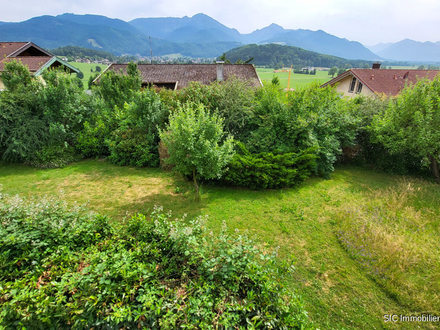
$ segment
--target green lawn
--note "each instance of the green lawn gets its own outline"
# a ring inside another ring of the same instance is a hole
[[[434,324],[383,323],[383,314],[409,315],[427,310],[433,315],[439,315],[440,253],[438,248],[440,219],[440,190],[438,185],[412,178],[380,174],[352,167],[339,167],[328,181],[314,176],[298,187],[289,189],[256,191],[204,185],[200,204],[193,201],[190,183],[184,180],[180,175],[158,169],[119,167],[100,160],[86,160],[58,169],[36,169],[21,165],[0,166],[0,192],[38,198],[43,194],[56,195],[70,203],[89,203],[89,208],[110,216],[117,221],[130,214],[151,211],[154,205],[161,205],[178,217],[186,213],[189,218],[199,215],[209,215],[209,227],[216,233],[224,220],[231,231],[237,230],[254,235],[257,243],[274,250],[279,246],[279,259],[294,263],[295,269],[286,285],[302,294],[311,320],[321,329],[426,329],[435,328]],[[368,250],[369,256],[363,257],[363,248]]]
[[[313,82],[316,81],[320,84],[323,84],[333,78],[328,75],[328,71],[317,71],[316,75],[294,74],[292,70],[290,84],[290,88],[297,89],[304,87]],[[274,69],[261,68],[257,68],[257,72],[260,78],[263,82],[263,84],[266,82],[270,82],[274,76],[274,75],[278,77],[280,81],[282,87],[287,88],[288,82],[288,78],[289,74],[284,72],[282,73],[274,73]]]
[[[85,63],[71,62],[67,62],[71,65],[77,68],[83,72],[84,76],[84,78],[82,79],[84,86],[85,89],[88,89],[88,83],[90,76],[94,75],[99,72],[96,72],[96,68],[98,65],[101,69],[101,72],[105,70],[107,67],[107,65],[91,63]],[[93,72],[90,71],[93,70]]]

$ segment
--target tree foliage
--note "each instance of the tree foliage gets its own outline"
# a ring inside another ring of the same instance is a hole
[[[440,79],[438,76],[432,81],[428,81],[424,79],[419,81],[413,86],[407,86],[394,101],[390,102],[384,113],[376,115],[373,120],[371,125],[371,129],[375,134],[374,138],[385,146],[393,153],[408,153],[419,156],[424,157],[431,168],[435,180],[440,184],[439,164],[440,156]]]
[[[252,58],[253,59],[252,63],[259,66],[265,66],[273,68],[276,66],[280,67],[288,67],[292,66],[308,67],[312,66],[319,67],[333,67],[331,66],[343,67],[346,65],[357,67],[361,67],[365,61],[357,60],[349,60],[334,56],[321,54],[303,49],[298,47],[273,44],[258,45],[254,44],[249,44],[231,49],[224,54],[225,58],[229,59],[232,64],[239,60]]]
[[[120,165],[128,165],[140,167],[145,166],[156,167],[159,163],[159,158],[157,146],[159,142],[159,136],[158,129],[164,127],[168,117],[168,109],[164,106],[159,97],[153,90],[145,90],[136,93],[130,103],[125,103],[124,107],[116,112],[117,122],[117,128],[113,131],[107,139],[106,143],[109,147],[110,153],[109,160],[114,163]]]
[[[286,94],[280,87],[272,85],[267,86],[260,90],[257,96],[257,100],[249,138],[243,141],[252,153],[268,152],[283,153],[299,152],[312,147],[317,147],[318,158],[315,173],[328,177],[333,170],[338,157],[342,152],[343,147],[353,145],[356,133],[357,120],[348,110],[347,104],[333,88],[321,88],[316,84],[300,90]]]
[[[111,70],[106,71],[100,78],[95,89],[98,97],[102,98],[107,108],[112,109],[116,106],[120,109],[123,107],[125,102],[129,102],[133,97],[135,93],[141,89],[142,79],[136,64],[132,62],[128,65],[126,74],[123,72],[115,72]]]
[[[199,105],[186,103],[170,116],[169,120],[169,124],[166,129],[160,132],[160,136],[167,148],[170,156],[167,162],[174,165],[175,170],[185,175],[192,175],[195,189],[196,199],[199,199],[199,191],[197,180],[201,178],[207,179],[220,178],[223,172],[233,155],[233,145],[231,136],[224,138],[223,125],[223,119],[215,114],[210,115],[202,104]]]

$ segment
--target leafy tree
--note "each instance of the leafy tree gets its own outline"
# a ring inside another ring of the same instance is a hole
[[[158,129],[164,127],[169,111],[160,100],[160,96],[152,90],[146,89],[135,94],[133,101],[124,105],[124,108],[117,112],[117,121],[118,127],[112,132],[106,142],[108,144],[110,152],[109,160],[119,165],[128,165],[140,167],[145,166],[153,167],[158,165],[159,161],[158,147],[159,139]]]
[[[74,144],[76,135],[94,108],[89,97],[84,94],[77,77],[71,76],[60,70],[54,70],[46,71],[43,75],[45,85],[30,74],[28,69],[18,62],[6,63],[2,78],[6,88],[0,95],[0,151],[4,160],[32,163],[35,159],[43,155],[47,161],[51,158],[48,153],[60,155],[64,149]]]
[[[339,75],[345,72],[346,70],[344,68],[340,68],[337,73],[337,75]]]
[[[102,75],[98,83],[96,90],[98,97],[102,98],[109,109],[113,110],[117,106],[120,110],[126,102],[130,102],[136,92],[141,89],[142,79],[136,64],[133,62],[128,63],[126,75],[122,72],[107,71],[106,73]]]
[[[0,93],[0,153],[4,161],[19,162],[30,159],[35,155],[36,151],[42,148],[46,143],[49,137],[47,126],[44,120],[43,109],[38,95],[43,86],[40,81],[34,79],[27,68],[17,61],[13,61],[5,64],[5,70],[2,74],[2,80],[5,86],[5,90]]]
[[[440,160],[440,105],[439,101],[440,97],[440,79],[438,76],[432,81],[428,81],[424,79],[419,81],[413,86],[407,86],[396,99],[394,102],[390,102],[384,113],[375,116],[370,127],[375,134],[375,139],[383,144],[394,154],[402,152],[423,157],[429,164],[436,182],[440,184],[439,162]]]
[[[91,115],[94,110],[93,100],[83,92],[83,86],[78,83],[78,78],[70,76],[61,70],[49,70],[44,73],[43,77],[46,84],[39,94],[42,102],[44,116],[49,128],[51,145],[63,146],[64,145],[74,145],[76,138],[77,132],[83,128],[83,124]]]
[[[75,75],[80,79],[83,79],[84,77],[84,75],[82,71],[80,71],[80,72]]]
[[[100,66],[97,65],[96,68],[96,72],[101,72],[102,71]]]
[[[231,135],[224,139],[223,124],[223,119],[216,114],[210,115],[202,104],[196,105],[193,103],[186,103],[170,116],[168,127],[164,130],[160,131],[160,136],[165,145],[168,149],[169,156],[168,163],[175,165],[174,169],[179,172],[185,175],[192,175],[194,181],[195,195],[196,200],[200,199],[199,189],[197,180],[202,178],[207,179],[220,178],[226,166],[233,156],[233,141]]]
[[[338,72],[338,68],[335,66],[333,67],[329,70],[328,75],[331,75],[332,77],[332,79],[337,72]]]

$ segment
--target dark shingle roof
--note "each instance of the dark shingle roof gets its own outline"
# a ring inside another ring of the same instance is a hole
[[[1,42],[0,45],[0,60],[1,60],[6,57],[15,52],[27,44],[29,43],[27,42]]]
[[[328,85],[332,86],[348,76],[353,75],[358,79],[373,92],[379,94],[383,94],[391,96],[397,96],[406,84],[415,84],[418,79],[425,78],[431,80],[437,75],[439,75],[440,71],[436,70],[418,70],[396,69],[352,69],[345,72],[337,77],[322,85],[323,88]]]
[[[176,89],[180,89],[185,87],[192,81],[197,81],[203,84],[210,84],[217,80],[217,64],[141,64],[137,66],[141,73],[142,79],[144,84],[173,83],[177,83]],[[223,64],[224,72],[223,74],[224,80],[234,77],[241,79],[248,80],[256,87],[261,86],[261,82],[256,72],[255,67],[251,64],[242,64],[238,65],[232,64]],[[126,74],[127,64],[113,64],[106,70],[113,70],[117,72],[121,70]]]
[[[15,60],[20,62],[24,65],[27,66],[30,72],[36,72],[40,69],[47,63],[52,60],[52,57],[20,57],[16,58],[5,58],[1,60],[0,61],[0,71],[4,71],[4,64]]]

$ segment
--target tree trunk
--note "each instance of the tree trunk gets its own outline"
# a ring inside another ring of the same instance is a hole
[[[200,200],[199,189],[199,188],[197,184],[196,175],[196,171],[197,170],[193,169],[193,178],[194,182],[195,196],[195,200],[198,201]]]
[[[428,156],[428,157],[431,163],[430,166],[432,172],[434,176],[435,181],[439,184],[440,184],[440,176],[439,165],[437,160],[435,156],[429,155]]]

